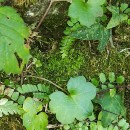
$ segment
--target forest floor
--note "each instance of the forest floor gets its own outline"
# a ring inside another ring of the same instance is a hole
[[[67,25],[66,22],[69,18],[65,15],[63,15],[65,10],[63,9],[64,5],[61,5],[62,13],[57,15],[52,16],[48,16],[43,23],[40,29],[39,37],[36,38],[31,45],[31,47],[32,55],[41,61],[42,65],[42,67],[38,68],[31,68],[29,73],[28,74],[37,76],[44,77],[56,83],[57,84],[62,86],[66,84],[69,78],[78,75],[83,75],[89,79],[90,78],[98,76],[98,74],[102,72],[106,74],[110,72],[114,72],[117,76],[122,75],[125,77],[125,86],[126,86],[123,90],[125,97],[124,95],[124,100],[127,110],[127,119],[130,124],[130,67],[130,28],[125,25],[123,25],[119,27],[115,30],[113,30],[113,38],[114,48],[109,44],[103,52],[100,52],[97,50],[98,42],[90,41],[92,42],[77,40],[72,46],[69,52],[69,54],[66,58],[62,59],[60,51],[60,42],[64,34],[63,33]],[[22,130],[24,129],[21,124],[21,119],[16,116],[11,116],[9,117],[3,117],[0,121],[0,130]],[[29,82],[33,84],[39,83],[39,81],[37,80],[32,80],[28,79],[30,80],[25,80],[25,83],[29,83]]]

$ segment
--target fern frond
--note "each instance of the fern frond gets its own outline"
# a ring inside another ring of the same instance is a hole
[[[34,97],[32,98],[42,99],[46,99],[47,95],[49,95],[50,92],[48,87],[44,85],[40,84],[36,85],[35,85],[28,84],[24,85],[17,87],[19,88],[13,89],[9,87],[6,88],[5,85],[1,85],[0,88],[0,95],[3,96],[7,96],[14,101],[16,101],[20,104],[22,105],[26,97],[26,95],[32,93],[30,94]]]
[[[62,43],[60,50],[61,48],[62,58],[65,58],[67,56],[70,49],[75,40],[76,39],[69,36],[65,36],[62,38],[61,45]]]
[[[12,101],[8,101],[8,99],[4,98],[3,97],[0,101],[0,117],[2,117],[4,113],[4,115],[6,115],[13,114],[11,115],[16,114],[20,114],[21,113],[20,108],[20,106],[16,103],[15,103]]]
[[[81,25],[75,20],[69,20],[67,23],[69,27],[68,26],[64,32],[65,35],[67,35],[63,37],[61,41],[61,47],[60,47],[62,55],[62,58],[65,58],[67,56],[70,49],[72,45],[76,39],[77,38],[75,38],[69,35],[71,34],[71,33],[81,27]]]

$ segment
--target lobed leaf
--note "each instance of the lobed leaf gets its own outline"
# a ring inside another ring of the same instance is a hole
[[[68,124],[73,122],[75,118],[81,121],[87,118],[92,113],[93,109],[93,105],[91,101],[96,95],[96,87],[92,84],[90,82],[86,82],[86,79],[82,76],[78,76],[80,77],[72,78],[68,81],[67,88],[70,94],[68,95],[64,94],[64,93],[59,91],[54,93],[50,95],[50,98],[51,100],[49,105],[51,112],[56,113],[57,120],[64,124]]]
[[[26,128],[28,130],[43,130],[47,127],[48,123],[48,115],[47,117],[46,113],[42,112],[39,112],[42,110],[42,106],[41,103],[38,102],[31,98],[28,98],[24,101],[23,108],[25,112],[23,116],[23,124]]]
[[[97,1],[93,0],[89,0],[86,2],[85,2],[82,0],[72,0],[72,4],[70,5],[68,15],[72,18],[77,19],[81,24],[86,26],[89,27],[94,24],[97,17],[101,17],[103,14],[103,8],[100,6],[103,5],[105,2],[105,0],[99,0]]]
[[[37,114],[33,114],[30,112],[28,112],[24,114],[23,117],[23,124],[26,128],[28,130],[45,130],[46,126],[47,128],[48,122],[48,115],[47,117],[46,113],[42,112],[36,115]]]
[[[30,57],[29,50],[30,49],[26,47],[24,43],[25,40],[23,39],[27,39],[29,35],[29,31],[27,27],[25,25],[22,19],[18,14],[15,9],[12,8],[7,6],[3,6],[5,7],[0,7],[0,70],[3,70],[7,73],[20,73],[22,70],[24,66],[28,61]]]

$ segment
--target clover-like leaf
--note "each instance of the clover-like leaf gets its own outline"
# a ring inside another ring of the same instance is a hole
[[[86,26],[89,27],[96,22],[95,21],[95,20],[97,17],[101,17],[103,14],[103,8],[100,6],[103,5],[105,2],[105,0],[96,0],[98,1],[93,0],[89,0],[86,2],[85,2],[82,0],[72,0],[72,3],[69,8],[69,12],[68,15],[72,18],[74,18],[78,20],[81,24]]]
[[[81,76],[74,78],[72,78],[68,81],[67,88],[70,94],[68,95],[64,94],[64,93],[59,91],[54,93],[50,95],[50,99],[51,99],[49,106],[52,113],[56,113],[57,120],[64,124],[68,124],[73,122],[75,118],[81,121],[85,119],[89,116],[90,116],[93,110],[93,105],[91,101],[96,95],[96,87],[91,83],[86,81],[85,77]]]
[[[125,111],[126,111],[122,101],[121,96],[117,95],[116,95],[113,97],[112,98],[109,94],[105,94],[103,98],[99,100],[99,104],[101,105],[103,110],[102,112],[102,116],[101,120],[104,127],[106,127],[111,124],[111,122],[115,120],[119,115],[124,116],[125,116]]]
[[[20,73],[22,70],[24,66],[28,61],[30,57],[29,50],[30,49],[26,47],[24,43],[25,39],[27,39],[29,35],[29,31],[27,27],[25,25],[22,19],[16,11],[16,10],[10,7],[6,6],[4,7],[0,7],[0,70],[4,70],[7,73]]]

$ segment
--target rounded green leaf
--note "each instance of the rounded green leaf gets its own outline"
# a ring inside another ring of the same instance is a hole
[[[46,113],[42,112],[37,115],[30,112],[28,112],[24,114],[23,117],[23,124],[26,128],[28,130],[43,130],[47,127],[48,123],[48,115],[47,117]]]
[[[93,110],[93,105],[91,101],[96,95],[96,87],[92,84],[90,82],[86,82],[86,79],[82,76],[78,76],[80,77],[72,78],[68,81],[67,88],[70,94],[71,95],[66,95],[62,92],[58,91],[59,92],[55,92],[49,96],[51,100],[49,105],[51,112],[56,113],[56,116],[57,120],[64,124],[68,124],[73,122],[75,118],[81,121],[85,119],[89,116],[90,116]]]
[[[99,81],[95,78],[92,78],[91,81],[96,87],[99,85]]]
[[[104,83],[106,82],[106,77],[104,73],[100,73],[99,76],[101,82]]]
[[[117,76],[116,82],[120,84],[122,84],[124,82],[125,78],[123,76],[119,76],[118,78]]]
[[[94,24],[97,17],[101,17],[103,14],[103,8],[100,6],[103,5],[105,2],[105,0],[99,0],[97,1],[93,0],[89,0],[86,2],[85,2],[82,0],[72,0],[72,3],[69,8],[69,12],[68,15],[72,18],[77,19],[81,24],[86,26],[89,27],[93,24]],[[75,12],[76,10],[76,14]]]
[[[30,113],[32,112],[28,112],[24,114],[23,117],[23,126],[25,126],[27,130],[34,130],[32,125],[35,118],[35,114]]]
[[[101,85],[102,90],[103,89],[107,89],[108,88],[107,85]]]
[[[0,7],[0,70],[4,70],[7,73],[20,73],[22,70],[24,66],[28,61],[30,57],[29,50],[30,49],[26,47],[24,43],[24,39],[27,39],[29,35],[29,31],[27,27],[25,25],[22,19],[18,14],[15,9],[14,9],[10,7],[4,6],[5,7]]]
[[[40,113],[39,114],[35,116],[35,120],[34,120],[32,125],[34,126],[34,130],[43,130],[47,127],[48,123],[48,117],[46,113],[42,112]]]
[[[115,80],[115,76],[114,72],[110,72],[109,74],[109,78],[108,76],[110,83],[113,83]]]

